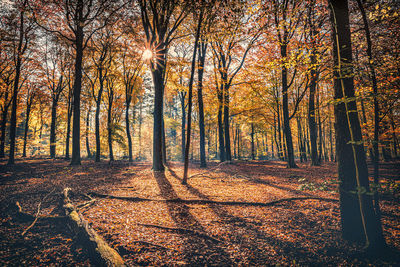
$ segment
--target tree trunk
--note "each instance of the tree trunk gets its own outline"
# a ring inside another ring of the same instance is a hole
[[[0,158],[4,158],[5,156],[5,147],[6,129],[7,119],[9,106],[10,103],[8,99],[9,95],[9,92],[7,87],[6,90],[4,97],[4,106],[2,110],[1,132],[0,141]]]
[[[87,112],[86,121],[86,131],[85,129],[86,145],[87,157],[89,158],[93,157],[92,156],[90,149],[89,136],[90,120],[91,106],[89,103],[89,107]]]
[[[54,159],[56,154],[56,122],[57,110],[58,100],[57,100],[53,97],[51,112],[51,119],[50,138],[50,157]]]
[[[152,73],[155,92],[154,97],[154,106],[153,119],[154,117],[153,126],[153,171],[164,171],[164,168],[162,156],[162,128],[163,108],[164,86],[164,74],[166,66],[166,54],[167,52],[165,47],[159,47],[160,51],[157,53],[157,57],[153,65]]]
[[[125,117],[126,131],[128,142],[128,148],[129,162],[131,162],[133,161],[132,148],[132,138],[130,132],[130,124],[129,115],[130,101],[128,102],[127,100],[126,104]]]
[[[333,54],[335,67],[334,70],[334,98],[339,101],[335,108],[336,150],[337,150],[339,187],[342,234],[344,239],[352,241],[365,241],[367,248],[375,252],[385,248],[385,241],[379,229],[381,227],[380,222],[377,218],[372,203],[372,197],[366,192],[370,191],[369,187],[368,172],[363,144],[360,124],[358,116],[356,103],[354,99],[354,87],[352,63],[351,36],[349,23],[348,0],[331,0],[330,2],[332,9],[331,15],[333,27]],[[352,192],[357,192],[357,195]]]
[[[315,117],[316,116],[315,111],[315,99],[317,74],[315,70],[311,69],[311,79],[309,88],[308,119],[311,150],[311,165],[314,166],[319,166],[320,162],[318,158],[317,145],[317,133]],[[311,58],[311,64],[314,65],[315,63],[315,58],[314,54]]]
[[[185,150],[184,173],[182,181],[182,184],[187,184],[188,167],[189,161],[190,138],[191,136],[191,127],[192,105],[192,88],[194,79],[196,62],[196,57],[201,27],[203,14],[203,10],[202,8],[199,16],[197,29],[195,39],[192,62],[191,67],[191,74],[189,82],[188,101],[188,109],[187,134],[187,138]]]
[[[224,100],[224,127],[225,147],[225,158],[227,161],[231,161],[231,153],[230,134],[229,115],[229,86],[227,85],[225,85]]]
[[[30,117],[31,107],[32,104],[30,99],[28,98],[31,98],[28,94],[27,98],[28,97],[26,108],[25,126],[24,133],[23,153],[22,157],[26,157],[27,139],[29,128],[29,121]]]
[[[0,145],[0,158],[4,158],[5,156],[5,145],[6,131],[6,127],[8,111],[8,106],[5,106],[5,107],[2,114],[1,130]]]
[[[182,153],[181,161],[184,162],[185,144],[186,138],[185,133],[186,135],[186,113],[185,102],[186,92],[179,92],[179,94],[181,105],[181,111],[182,115],[181,122],[181,155]]]
[[[199,116],[199,120],[200,142],[200,167],[203,168],[207,167],[206,161],[205,144],[205,134],[204,115],[203,92],[202,94],[203,86],[203,78],[204,70],[206,55],[207,47],[207,43],[203,42],[202,42],[199,47],[199,57],[198,80],[198,100]]]
[[[100,114],[101,102],[102,98],[102,94],[104,90],[104,81],[105,77],[103,75],[103,70],[101,66],[98,68],[99,78],[99,90],[97,94],[96,102],[95,123],[95,129],[96,147],[96,151],[95,162],[100,162],[101,160],[101,149],[100,130],[100,117],[99,119]]]
[[[374,155],[378,155],[373,157],[374,175],[374,183],[377,187],[380,185],[379,174],[379,149],[378,145],[379,141],[379,132],[380,124],[379,126],[380,118],[380,110],[378,100],[378,88],[376,75],[375,68],[373,63],[372,50],[372,44],[368,22],[366,14],[361,0],[357,0],[358,5],[360,9],[363,20],[365,33],[366,33],[367,49],[368,60],[368,64],[370,71],[370,75],[372,82],[373,92],[374,114],[374,138],[373,147]],[[379,204],[379,197],[378,190],[374,190],[374,203],[375,211],[377,216],[377,220],[381,221],[381,212]],[[381,235],[383,235],[381,226],[381,222],[377,225],[381,227],[377,230],[379,230]]]
[[[114,161],[113,152],[113,145],[112,147],[113,141],[113,136],[112,131],[113,133],[112,122],[112,114],[113,96],[113,91],[109,92],[108,106],[107,115],[107,123],[108,139],[109,155],[109,159],[110,161]]]
[[[282,68],[282,98],[283,120],[283,127],[284,135],[286,140],[287,158],[288,167],[291,168],[297,168],[297,165],[295,164],[293,146],[291,130],[290,126],[288,100],[288,86],[287,69],[285,65],[283,65]],[[281,45],[281,57],[286,60],[287,54],[287,46],[285,45]]]
[[[83,48],[83,41],[84,35],[83,28],[78,23],[76,31],[76,47],[75,70],[75,74],[73,98],[73,122],[72,145],[72,154],[71,165],[81,165],[80,140],[80,104],[82,81],[82,70]],[[82,18],[83,6],[78,11],[79,17]]]
[[[68,100],[68,104],[67,119],[67,125],[66,142],[66,149],[65,147],[66,152],[65,157],[66,159],[70,159],[69,153],[70,143],[71,122],[72,112],[72,100],[71,102],[72,95],[72,91],[70,96],[69,94]]]
[[[254,137],[254,125],[255,124],[251,123],[251,156],[252,160],[255,160],[255,152]]]
[[[15,75],[13,86],[13,90],[12,107],[11,111],[10,134],[10,149],[9,154],[8,165],[13,165],[15,162],[15,151],[16,133],[17,115],[18,93],[20,76],[22,51],[22,47],[24,39],[24,10],[21,10],[20,15],[19,41],[18,45],[16,58]]]
[[[223,122],[222,118],[223,96],[223,90],[221,85],[221,89],[217,91],[218,97],[218,113],[217,117],[218,123],[218,131],[219,151],[219,157],[221,162],[224,162],[225,160],[225,150],[224,133]]]

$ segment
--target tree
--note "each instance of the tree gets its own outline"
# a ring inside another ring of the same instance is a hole
[[[187,131],[187,138],[185,150],[184,173],[183,179],[182,180],[182,184],[187,184],[188,167],[189,161],[189,154],[190,144],[191,130],[192,108],[192,98],[193,90],[192,90],[195,71],[196,63],[196,57],[198,46],[199,41],[200,33],[203,17],[204,7],[200,6],[200,13],[198,19],[198,23],[195,38],[193,51],[193,55],[191,67],[191,73],[189,82],[188,95],[188,108]],[[201,4],[203,3],[202,1]]]
[[[15,161],[15,150],[16,136],[17,114],[18,97],[18,93],[20,86],[21,67],[23,63],[24,59],[24,55],[27,50],[30,41],[32,37],[31,34],[34,28],[30,20],[26,19],[27,5],[27,0],[22,1],[17,1],[15,9],[19,12],[18,21],[13,22],[16,28],[18,27],[15,32],[17,37],[14,51],[14,55],[15,73],[13,83],[12,103],[10,129],[10,146],[8,164],[13,165]]]
[[[66,66],[68,62],[66,61],[67,56],[63,50],[61,42],[55,42],[53,47],[48,47],[48,43],[46,39],[46,48],[44,52],[44,56],[45,64],[44,69],[46,80],[47,87],[50,92],[52,102],[51,105],[51,116],[50,139],[50,158],[56,158],[56,135],[57,113],[57,108],[59,103],[60,97],[63,91],[66,86],[64,79]]]
[[[163,133],[162,128],[164,91],[165,73],[168,48],[178,28],[188,13],[188,2],[184,1],[170,0],[149,0],[151,1],[138,0],[141,12],[142,23],[146,37],[146,48],[153,53],[150,63],[154,87],[154,110],[153,115],[154,119],[153,128],[153,171],[163,171],[164,169],[162,154],[162,137]]]
[[[334,74],[334,87],[335,111],[336,149],[338,164],[338,176],[340,183],[339,187],[342,234],[344,239],[359,242],[365,241],[366,247],[372,251],[377,251],[385,248],[385,242],[382,233],[379,229],[381,226],[379,221],[373,208],[369,185],[367,164],[362,139],[361,130],[354,93],[351,36],[349,22],[348,4],[347,0],[330,0],[333,31],[333,44]]]
[[[75,73],[74,77],[73,104],[73,122],[72,145],[72,154],[71,165],[81,165],[80,146],[80,109],[82,81],[82,63],[84,51],[87,47],[89,42],[94,34],[108,25],[115,16],[115,15],[126,3],[121,4],[119,0],[80,0],[72,1],[66,0],[60,1],[52,0],[50,1],[39,1],[32,4],[32,8],[35,20],[40,27],[47,31],[55,34],[71,43],[75,50],[75,61],[74,65]],[[66,23],[60,27],[60,22]]]
[[[129,114],[132,101],[134,105],[138,102],[138,97],[140,93],[140,78],[142,74],[143,70],[143,62],[140,58],[137,52],[132,51],[130,42],[125,42],[122,54],[123,81],[125,89],[125,123],[126,133],[128,141],[128,150],[129,162],[133,161],[132,144],[132,138],[130,128],[130,116]]]

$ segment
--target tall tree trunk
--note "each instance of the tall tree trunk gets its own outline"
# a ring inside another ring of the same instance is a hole
[[[101,158],[101,150],[100,129],[100,113],[102,96],[104,89],[104,84],[105,76],[103,76],[103,69],[101,65],[98,69],[99,77],[99,90],[97,93],[96,103],[95,120],[95,131],[96,147],[96,151],[95,162],[100,162]]]
[[[84,35],[83,28],[78,23],[76,31],[76,44],[75,73],[73,99],[73,122],[72,145],[72,154],[71,165],[81,165],[80,140],[80,101],[81,97],[82,77],[82,70],[83,48],[83,43]],[[79,0],[78,5],[79,9],[77,13],[79,18],[82,18],[83,14],[83,5],[82,0]]]
[[[280,106],[278,102],[277,104],[277,122],[278,144],[277,142],[278,150],[278,156],[280,160],[284,160],[285,156],[284,155],[284,151],[282,141],[281,125],[281,121]]]
[[[85,129],[86,145],[87,157],[89,158],[93,157],[92,156],[90,149],[89,136],[90,120],[91,106],[89,103],[89,106],[86,117],[86,131]]]
[[[195,39],[192,62],[191,67],[191,74],[189,82],[188,99],[188,111],[187,134],[187,138],[185,150],[184,173],[182,181],[182,184],[187,184],[188,166],[189,162],[189,158],[190,141],[191,133],[192,99],[192,89],[195,71],[196,60],[196,56],[198,45],[201,27],[203,15],[203,9],[201,9],[200,14],[198,20],[198,24]]]
[[[1,129],[0,146],[0,158],[4,158],[5,156],[5,145],[6,131],[6,127],[8,111],[8,106],[7,104],[3,110],[2,114]]]
[[[221,84],[221,89],[217,91],[218,97],[218,113],[217,117],[218,125],[218,131],[219,151],[219,157],[221,162],[224,162],[225,160],[225,150],[224,133],[223,122],[222,118],[223,102],[223,88]]]
[[[311,79],[309,88],[308,119],[311,150],[311,165],[314,166],[319,166],[320,162],[318,157],[317,146],[317,133],[315,117],[316,117],[315,110],[315,98],[316,88],[317,74],[316,72],[313,68],[311,71]],[[311,64],[314,65],[315,63],[315,56],[314,54],[311,58]]]
[[[297,168],[297,165],[295,164],[293,146],[291,130],[290,126],[288,100],[288,84],[287,69],[286,65],[282,65],[282,99],[283,121],[283,127],[284,135],[286,140],[287,158],[288,168]],[[287,54],[287,45],[281,45],[281,57],[286,60]]]
[[[229,86],[225,84],[224,89],[225,87],[224,96],[224,127],[225,147],[225,158],[227,161],[231,161],[231,150],[230,137],[229,108]]]
[[[379,149],[378,145],[379,141],[379,132],[380,124],[379,126],[380,118],[380,110],[378,100],[378,88],[376,75],[375,68],[373,63],[372,48],[372,44],[367,16],[361,0],[357,0],[358,5],[361,12],[362,17],[363,21],[367,44],[368,66],[370,70],[370,75],[372,82],[373,92],[374,114],[374,138],[373,147],[374,155],[378,155],[373,157],[374,175],[374,184],[378,187],[380,183],[379,176]],[[377,219],[381,222],[381,212],[379,204],[379,197],[378,190],[374,190],[374,205]],[[381,225],[381,223],[377,224],[379,227],[380,235],[383,235]]]
[[[167,156],[166,143],[166,139],[165,126],[164,115],[162,118],[162,156],[163,164],[167,165]]]
[[[56,120],[57,112],[58,98],[57,100],[53,97],[51,112],[51,119],[50,138],[50,157],[54,159],[56,155]]]
[[[186,113],[185,102],[186,92],[179,92],[179,96],[181,105],[181,111],[182,115],[181,120],[181,155],[182,153],[181,161],[184,162],[185,145],[186,139]]]
[[[154,85],[155,92],[154,97],[154,108],[153,119],[154,117],[153,126],[153,171],[164,171],[164,168],[162,156],[162,128],[163,108],[164,86],[164,76],[166,65],[166,54],[167,52],[165,47],[159,47],[160,51],[157,53],[157,57],[153,65],[152,73]]]
[[[72,92],[71,93],[68,98],[68,103],[67,120],[67,127],[66,140],[66,144],[65,151],[66,149],[65,159],[70,159],[69,153],[70,147],[70,140],[71,126],[72,108]]]
[[[23,153],[22,157],[26,157],[27,139],[29,128],[29,122],[31,109],[31,105],[32,105],[30,98],[32,97],[28,95],[28,99],[26,105],[26,115],[25,120],[24,135],[23,152]]]
[[[5,89],[7,89],[4,96],[4,106],[2,109],[1,131],[0,142],[0,158],[4,158],[5,156],[5,145],[6,131],[6,127],[7,121],[8,111],[10,104],[8,97],[9,97],[9,93],[8,88]]]
[[[199,119],[200,142],[200,167],[203,168],[207,167],[206,161],[205,144],[205,134],[204,115],[203,92],[202,94],[203,86],[203,78],[204,70],[206,55],[207,48],[207,44],[204,39],[199,46],[199,55],[198,82],[198,97]]]
[[[126,101],[125,119],[126,131],[126,133],[128,141],[128,148],[129,162],[131,162],[133,161],[132,148],[132,138],[130,132],[130,124],[129,115],[130,101]]]
[[[255,124],[251,123],[251,156],[252,160],[255,160],[255,151],[254,136],[254,125]]]
[[[24,38],[24,10],[21,10],[20,15],[19,39],[16,58],[15,75],[13,86],[13,90],[12,107],[11,111],[10,134],[10,147],[9,154],[8,165],[13,165],[15,162],[15,153],[16,133],[17,115],[18,93],[20,76],[21,66],[22,49]]]
[[[332,10],[331,15],[333,27],[333,55],[335,67],[334,70],[334,98],[340,102],[335,107],[336,146],[338,163],[339,192],[342,230],[343,238],[352,241],[365,241],[366,247],[372,251],[379,251],[385,247],[385,241],[379,229],[381,227],[380,222],[377,218],[372,202],[372,197],[365,192],[370,191],[369,187],[368,172],[363,144],[360,124],[355,100],[352,61],[351,37],[349,21],[348,0],[330,0]],[[350,192],[357,192],[357,195]],[[344,99],[347,101],[339,101]]]
[[[112,114],[113,96],[113,91],[109,92],[108,102],[107,117],[107,125],[108,139],[109,155],[109,159],[110,161],[114,161],[113,150],[113,133],[112,118]]]

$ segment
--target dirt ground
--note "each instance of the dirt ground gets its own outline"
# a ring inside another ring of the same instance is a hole
[[[15,202],[19,202],[24,212],[35,215],[41,202],[40,215],[62,215],[60,207],[61,193],[64,187],[72,188],[72,199],[76,205],[87,202],[91,195],[95,200],[94,204],[81,209],[81,213],[105,240],[120,253],[128,266],[178,266],[182,265],[203,266],[327,265],[331,266],[368,265],[400,265],[400,199],[398,192],[400,177],[400,162],[382,163],[383,195],[381,203],[385,238],[391,249],[386,256],[374,257],[363,254],[361,247],[344,242],[340,236],[340,224],[335,163],[325,163],[320,167],[311,167],[306,163],[299,163],[299,169],[287,169],[283,161],[240,161],[229,164],[210,163],[208,169],[200,169],[195,163],[191,167],[187,186],[181,184],[183,168],[181,163],[170,163],[165,173],[152,173],[150,163],[130,163],[123,161],[95,163],[90,160],[84,160],[81,166],[71,167],[68,161],[60,159],[20,159],[14,167],[5,166],[5,161],[0,162],[0,265],[11,266],[46,266],[50,265],[83,266],[92,265],[85,251],[76,240],[69,226],[63,221],[40,219],[23,237],[21,233],[33,222],[19,219],[15,214]],[[134,201],[96,196],[92,192],[106,195],[147,198],[152,201]],[[254,203],[267,203],[282,199],[311,197],[274,203],[263,206]]]

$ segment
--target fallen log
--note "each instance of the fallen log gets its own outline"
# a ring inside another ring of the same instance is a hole
[[[234,201],[218,201],[199,199],[183,199],[179,198],[169,199],[152,199],[148,198],[136,197],[118,196],[94,192],[90,192],[91,195],[101,198],[117,199],[135,202],[142,202],[149,201],[158,202],[173,203],[192,204],[205,205],[210,204],[232,206],[255,206],[264,207],[271,206],[285,202],[301,200],[317,200],[331,202],[337,202],[338,200],[333,198],[313,197],[297,197],[285,198],[269,202],[256,202]]]
[[[70,188],[65,188],[63,192],[64,196],[64,204],[63,206],[67,217],[72,228],[77,235],[77,236],[83,244],[83,247],[87,250],[89,255],[93,262],[97,266],[125,266],[122,258],[117,251],[110,247],[97,232],[96,232],[76,209],[72,203],[68,195]]]

